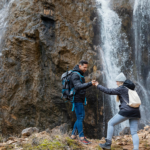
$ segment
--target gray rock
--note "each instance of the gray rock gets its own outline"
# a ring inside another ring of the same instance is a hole
[[[39,141],[37,137],[35,138],[33,138],[32,141],[32,145],[36,145],[35,146],[39,145]]]
[[[69,125],[65,123],[61,125],[60,128],[60,132],[63,134],[67,133],[69,128]]]
[[[126,127],[119,133],[121,136],[125,135],[129,135],[130,133],[130,128],[128,127]]]
[[[51,131],[48,127],[45,131],[48,133],[51,133]]]
[[[34,133],[38,133],[39,131],[39,129],[35,127],[32,127],[24,129],[21,133],[22,136],[29,136],[33,134]]]
[[[145,125],[146,124],[140,123],[139,122],[138,127],[139,130],[144,129]]]
[[[69,130],[69,125],[66,123],[63,124],[59,126],[57,126],[51,130],[52,135],[53,133],[56,134],[64,134],[68,132]]]

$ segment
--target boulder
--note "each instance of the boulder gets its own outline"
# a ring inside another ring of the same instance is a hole
[[[39,129],[35,127],[32,127],[24,129],[21,133],[22,136],[29,136],[33,134],[34,133],[38,133],[39,131]]]
[[[146,131],[150,131],[150,125],[149,127],[148,125],[144,127],[145,132]]]
[[[129,135],[130,133],[130,128],[128,127],[126,127],[119,133],[121,136],[125,135]]]
[[[51,133],[55,134],[57,133],[60,134],[58,133],[64,134],[68,132],[69,130],[69,125],[65,123],[61,125],[56,127],[51,130]]]
[[[139,130],[144,129],[145,125],[146,124],[140,123],[139,122],[138,127]]]

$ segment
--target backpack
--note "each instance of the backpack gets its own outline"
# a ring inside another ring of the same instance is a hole
[[[72,111],[74,111],[74,98],[76,91],[74,87],[71,87],[71,77],[73,73],[77,73],[79,75],[81,83],[83,82],[82,79],[83,78],[85,77],[83,76],[79,73],[80,72],[69,70],[71,71],[68,71],[62,74],[61,78],[62,82],[62,98],[68,101],[65,102],[70,101],[72,104]],[[85,99],[85,106],[86,104],[86,97]]]
[[[126,100],[124,100],[127,104],[128,105],[131,107],[136,108],[137,108],[141,105],[141,101],[139,96],[138,95],[136,91],[132,90],[131,90],[126,87],[128,90],[129,99],[129,103],[128,104]]]

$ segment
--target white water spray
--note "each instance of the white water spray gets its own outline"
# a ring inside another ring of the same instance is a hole
[[[104,70],[105,74],[106,81],[105,81],[108,88],[115,88],[116,86],[115,77],[121,72],[122,68],[125,64],[128,58],[127,49],[129,50],[129,48],[128,43],[126,39],[126,35],[123,33],[121,33],[121,20],[117,14],[117,13],[112,10],[111,9],[109,5],[110,5],[110,1],[108,0],[97,0],[97,4],[98,12],[101,22],[101,46],[100,44],[101,50],[101,57],[103,61]],[[119,108],[117,103],[115,99],[116,99],[116,96],[110,96],[109,99],[110,106],[113,114],[114,115],[117,113]],[[125,127],[128,126],[128,122],[125,122],[118,126],[115,128],[115,134],[118,134],[120,130],[121,130]]]
[[[144,69],[145,66],[150,66],[150,48],[149,44],[150,40],[149,41],[150,21],[150,1],[148,0],[136,0],[135,2],[133,14],[133,24],[135,40],[135,58],[136,74],[136,78],[138,86],[138,88],[137,89],[142,101],[141,110],[141,123],[145,124],[149,124],[150,122],[150,117],[149,113],[150,107],[150,91],[149,93],[150,87],[150,67],[148,67]],[[145,71],[146,69],[146,73]]]
[[[14,0],[10,0],[9,2],[6,0],[2,1],[1,1],[0,5],[1,3],[0,16],[0,57],[2,55],[1,51],[3,50],[1,50],[3,43],[3,37],[6,31],[7,27],[8,19],[7,18],[9,14],[9,10],[11,5]]]

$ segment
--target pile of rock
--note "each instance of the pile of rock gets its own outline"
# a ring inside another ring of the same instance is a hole
[[[150,142],[150,126],[145,126],[143,130],[140,130],[138,133],[140,141],[141,140],[149,139]]]
[[[69,147],[71,142],[68,134],[68,126],[67,124],[63,124],[60,126],[58,126],[52,129],[53,130],[48,129],[44,131],[40,132],[39,133],[39,129],[35,127],[32,127],[24,129],[21,133],[21,137],[10,137],[2,143],[0,143],[0,150],[8,150],[6,149],[13,150],[24,150],[24,146],[27,145],[31,145],[32,149],[35,149],[32,147],[37,146],[38,146],[43,142],[41,141],[45,140],[51,143],[52,141],[54,144],[58,144],[60,143],[55,143],[56,140],[63,144],[62,146],[67,150],[73,149]],[[112,148],[116,149],[118,148],[125,149],[129,150],[134,148],[133,147],[132,137],[130,133],[130,130],[127,126],[120,134],[120,136],[114,136],[113,139],[112,144]],[[138,131],[138,133],[140,140],[140,150],[150,150],[150,126],[145,126],[144,129]],[[91,139],[89,140],[93,143],[87,146],[89,150],[97,149],[99,148],[98,144],[101,143],[105,143],[105,138],[100,139],[102,140],[97,140]],[[87,147],[83,145],[80,145],[81,146],[80,148],[76,147],[76,149],[87,149]],[[79,146],[79,143],[78,140],[76,140],[73,147],[77,146],[75,145]],[[66,141],[67,139],[67,143]]]
[[[21,134],[21,138],[13,137],[9,137],[5,142],[1,143],[0,144],[0,149],[2,150],[6,150],[6,146],[8,148],[9,146],[10,150],[12,148],[16,150],[21,150],[24,148],[20,148],[17,146],[25,143],[28,143],[29,139],[28,137],[31,135],[39,132],[39,129],[35,127],[29,127],[31,128],[27,128],[23,130]]]
[[[113,138],[113,144],[122,145],[127,145],[131,144],[132,140],[132,139],[131,135],[126,135],[122,136],[117,136]]]
[[[0,143],[0,150],[5,150],[9,149],[18,150],[23,150],[23,148],[21,146],[25,144],[38,145],[39,145],[40,141],[44,139],[47,139],[52,141],[53,139],[52,140],[53,135],[57,135],[64,134],[68,131],[68,125],[65,123],[60,126],[58,126],[51,130],[50,129],[46,129],[46,131],[39,132],[39,129],[35,127],[25,128],[27,129],[22,130],[20,139],[19,137],[9,137],[9,138],[4,141],[6,142]]]
[[[127,126],[121,133],[120,131],[120,136],[114,136],[113,139],[113,144],[122,145],[128,145],[132,143],[132,137],[130,133],[130,130]],[[139,138],[141,144],[142,142],[143,141],[150,141],[150,126],[145,126],[144,129],[138,131],[138,134]]]

